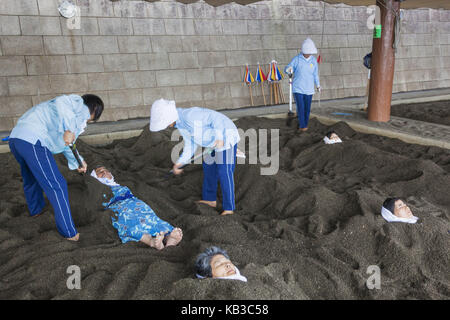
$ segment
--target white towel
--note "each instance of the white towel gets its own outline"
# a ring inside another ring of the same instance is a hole
[[[110,186],[110,187],[115,186],[119,186],[119,184],[115,183],[114,178],[111,173],[112,179],[104,178],[99,178],[96,174],[95,170],[92,170],[91,175],[93,177],[99,181],[103,184]]]
[[[217,277],[212,279],[218,279],[233,280],[237,280],[245,282],[247,282],[247,278],[241,275],[239,270],[236,266],[235,269],[236,273],[234,275],[223,277]],[[198,274],[196,274],[196,277],[200,279],[203,279],[206,278]]]
[[[391,222],[401,222],[415,224],[419,218],[414,216],[411,218],[401,218],[396,216],[390,211],[384,207],[382,205],[381,214],[386,221]]]
[[[337,141],[336,141],[329,139],[326,135],[323,140],[324,140],[325,144],[329,144],[342,143],[342,141],[339,137]]]

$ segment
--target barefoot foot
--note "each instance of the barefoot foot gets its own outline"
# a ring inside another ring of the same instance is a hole
[[[181,240],[183,236],[182,230],[179,228],[174,228],[171,233],[167,236],[166,243],[166,247],[169,246],[176,246]]]
[[[162,250],[164,247],[163,241],[165,233],[161,232],[154,237],[148,234],[144,234],[141,239],[140,241],[148,245],[149,246],[158,250]]]
[[[205,204],[211,207],[214,207],[215,208],[217,204],[217,202],[215,201],[199,200],[200,201],[195,201],[200,204]]]
[[[234,214],[234,211],[229,210],[225,210],[220,214],[221,216]]]
[[[70,238],[66,238],[67,240],[74,241],[78,241],[79,239],[79,233],[77,233],[74,237]]]

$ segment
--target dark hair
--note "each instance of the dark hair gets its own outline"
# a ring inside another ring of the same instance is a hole
[[[226,251],[218,247],[214,246],[207,248],[203,253],[199,254],[196,260],[195,266],[196,272],[199,275],[203,277],[212,277],[212,269],[210,263],[213,256],[218,255],[223,255],[225,258],[230,259]]]
[[[90,115],[94,114],[94,116],[93,121],[97,121],[100,117],[102,113],[104,108],[104,104],[100,97],[97,96],[92,94],[86,94],[82,96],[84,103],[89,109]]]
[[[395,202],[398,200],[402,200],[399,198],[387,198],[383,203],[383,207],[390,211],[392,213],[394,213],[395,206]]]
[[[330,131],[325,135],[329,138],[331,138],[331,136],[334,132],[335,135],[337,133],[334,131]]]

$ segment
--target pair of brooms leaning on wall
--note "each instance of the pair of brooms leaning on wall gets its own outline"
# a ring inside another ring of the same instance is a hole
[[[40,216],[45,206],[43,190],[54,210],[56,225],[60,234],[69,240],[78,241],[79,237],[71,215],[67,184],[57,166],[52,154],[62,153],[67,157],[69,169],[86,173],[87,165],[81,156],[82,166],[78,166],[78,161],[69,147],[85,129],[88,123],[98,121],[104,109],[103,101],[97,96],[89,94],[83,96],[67,95],[58,97],[35,106],[26,112],[18,121],[10,135],[9,142],[10,150],[20,165],[26,201],[32,217]],[[221,185],[223,205],[222,215],[233,215],[235,208],[234,179],[235,161],[238,150],[237,145],[240,139],[238,131],[233,121],[221,113],[206,108],[176,108],[175,102],[161,99],[154,102],[151,110],[150,131],[159,131],[171,127],[177,128],[183,136],[184,145],[182,154],[173,166],[173,173],[177,175],[183,171],[182,166],[190,161],[198,146],[211,148],[212,152],[203,160],[203,169],[204,173],[201,203],[216,208],[217,184]],[[159,250],[179,243],[183,236],[182,230],[158,218],[152,209],[146,203],[134,196],[129,189],[116,183],[111,173],[103,166],[98,166],[90,174],[102,183],[111,187],[113,196],[105,206],[117,213],[117,219],[113,220],[113,226],[117,229],[122,242],[140,241]],[[317,53],[314,43],[308,37],[303,44],[301,53],[293,59],[284,69],[294,73],[293,90],[296,101],[300,132],[307,130],[312,96],[315,90],[314,83],[320,91],[317,61],[313,55]],[[244,279],[224,251],[213,246],[198,256],[197,265],[197,277],[219,277]],[[417,218],[413,217],[408,207],[399,198],[384,202],[382,213],[384,218],[389,221],[415,222]],[[324,143],[340,143],[340,139],[333,133],[328,133]]]

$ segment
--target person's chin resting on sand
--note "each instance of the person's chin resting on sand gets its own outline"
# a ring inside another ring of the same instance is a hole
[[[110,186],[114,195],[112,199],[108,203],[107,207],[117,213],[117,220],[113,222],[113,226],[119,231],[119,235],[123,243],[130,241],[139,241],[159,250],[169,246],[175,246],[181,241],[183,234],[181,228],[175,228],[165,221],[161,220],[147,204],[135,197],[127,187],[121,186],[114,181],[114,178],[110,171],[103,166],[99,166],[90,174],[95,178],[104,184]]]

